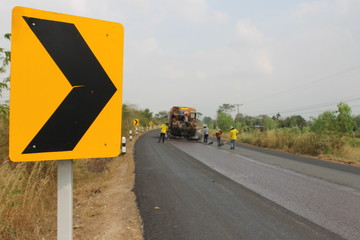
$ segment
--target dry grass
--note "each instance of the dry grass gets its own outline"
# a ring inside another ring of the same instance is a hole
[[[347,158],[351,160],[358,161],[360,161],[360,148],[357,148],[345,146],[343,155]]]
[[[74,239],[138,239],[143,240],[141,220],[137,207],[134,194],[132,190],[134,183],[134,165],[132,151],[134,141],[127,145],[128,154],[111,159],[86,159],[74,160]],[[0,239],[10,240],[45,239],[49,240],[56,239],[57,203],[57,161],[14,163],[8,160],[7,147],[0,160]],[[3,132],[7,137],[0,140],[8,147],[7,128]]]
[[[320,159],[334,161],[342,163],[349,164],[356,166],[360,166],[360,146],[353,144],[355,146],[351,146],[350,142],[354,142],[354,139],[349,139],[349,138],[325,135],[321,136],[314,134],[316,133],[308,132],[302,133],[297,129],[282,129],[280,130],[273,130],[261,132],[256,131],[252,132],[242,133],[239,138],[241,142],[261,147],[282,150],[290,153],[307,155],[319,157]]]
[[[8,120],[2,117],[0,117],[0,164],[7,158],[8,154],[8,141],[9,125]]]
[[[55,235],[54,221],[56,224],[56,162],[50,162],[20,163],[14,164],[7,160],[0,165],[0,193],[1,197],[0,220],[0,239],[39,239],[43,238],[48,239]]]

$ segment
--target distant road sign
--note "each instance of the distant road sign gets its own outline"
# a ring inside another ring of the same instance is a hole
[[[153,124],[152,120],[151,122],[150,120],[149,125],[152,126]]]
[[[13,9],[12,28],[12,53],[10,105],[10,160],[15,161],[37,161],[84,158],[113,157],[120,153],[122,98],[122,76],[124,32],[122,24],[74,16],[37,10],[23,7],[17,7]]]
[[[139,119],[135,119],[133,120],[134,126],[139,126],[140,123]]]

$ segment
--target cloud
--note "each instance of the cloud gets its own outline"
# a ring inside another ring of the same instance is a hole
[[[270,54],[270,52],[267,47],[268,41],[264,34],[254,25],[251,19],[241,19],[236,22],[234,29],[236,40],[232,46],[233,50],[239,57],[243,59],[243,66],[247,66],[245,71],[248,71],[256,73],[264,74],[268,75],[273,73],[273,66]]]
[[[153,53],[160,50],[158,47],[158,45],[157,41],[154,37],[150,37],[145,39],[144,39],[139,42],[139,46],[138,46],[141,53],[141,54],[148,55],[148,54]]]
[[[310,2],[301,3],[298,8],[297,11],[295,11],[294,15],[298,17],[307,17],[305,16],[316,14],[320,12],[324,11],[328,9],[330,5],[329,6],[329,1],[325,1],[321,0],[320,1],[316,1]]]
[[[175,0],[177,1],[172,1],[175,8],[184,18],[189,19],[193,21],[202,21],[205,17],[206,19],[209,11],[207,4],[205,0]]]
[[[230,17],[227,13],[220,11],[215,11],[211,14],[213,15],[213,20],[214,18],[215,22],[219,23],[223,23],[224,24],[229,22],[230,21]]]
[[[71,0],[70,3],[70,5],[75,12],[84,13],[88,12],[89,10],[88,1],[84,0]]]
[[[273,73],[274,69],[272,61],[269,54],[266,50],[260,50],[258,54],[256,59],[257,63],[258,66],[260,71],[267,75],[271,75]]]
[[[226,12],[213,10],[209,8],[208,4],[206,0],[161,0],[163,4],[163,8],[166,9],[168,16],[176,16],[187,22],[198,23],[214,22],[219,23],[227,23],[230,19],[229,15]]]
[[[260,44],[262,43],[264,38],[262,34],[253,24],[251,20],[252,19],[241,19],[236,22],[235,29],[235,33],[238,39],[248,44]]]
[[[338,17],[344,17],[348,16],[352,9],[358,9],[359,5],[359,0],[318,0],[311,2],[306,2],[299,4],[296,10],[293,15],[299,18],[314,18],[326,20],[332,19]]]

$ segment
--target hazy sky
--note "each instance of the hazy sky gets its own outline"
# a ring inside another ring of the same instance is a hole
[[[274,115],[278,112],[283,116],[300,114],[305,117],[316,116],[326,110],[336,110],[336,105],[341,101],[347,103],[356,115],[360,114],[360,0],[256,0],[252,1],[238,0],[68,0],[56,1],[44,0],[0,0],[0,35],[11,31],[11,11],[14,6],[20,6],[123,23],[125,30],[125,44],[123,94],[124,103],[135,104],[142,109],[149,108],[154,114],[177,105],[194,107],[206,116],[215,117],[217,108],[224,103],[235,104],[243,104],[239,109],[241,113],[254,116],[262,114]],[[10,47],[8,43],[2,39],[0,46]]]

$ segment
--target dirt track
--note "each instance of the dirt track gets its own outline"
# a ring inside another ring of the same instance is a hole
[[[86,187],[79,186],[75,189],[74,210],[74,239],[85,240],[116,240],[120,239],[142,240],[142,225],[137,206],[134,193],[132,191],[134,184],[134,165],[132,153],[135,139],[127,144],[127,154],[114,158],[108,165],[108,170],[98,175],[97,179],[91,183],[86,185]]]

